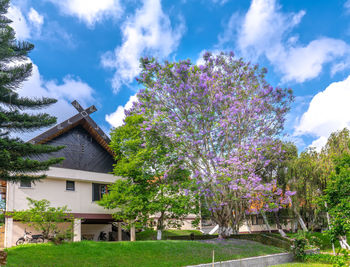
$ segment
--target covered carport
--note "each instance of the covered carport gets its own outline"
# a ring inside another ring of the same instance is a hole
[[[127,241],[125,240],[135,241],[135,227],[133,226],[130,227],[130,231],[124,231],[122,226],[122,222],[115,221],[111,214],[90,214],[74,213],[73,216],[74,216],[73,233],[73,241],[90,240],[99,241],[99,237],[101,232],[106,233],[106,241]]]

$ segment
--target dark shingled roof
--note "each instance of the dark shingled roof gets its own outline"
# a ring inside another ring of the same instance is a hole
[[[32,139],[27,142],[34,144],[43,144],[47,143],[51,140],[65,133],[79,125],[81,125],[111,156],[115,156],[113,152],[109,147],[110,139],[89,115],[97,110],[95,106],[93,105],[88,108],[84,110],[78,102],[75,99],[72,104],[79,112],[79,113],[70,118],[63,122],[58,124],[50,129]]]

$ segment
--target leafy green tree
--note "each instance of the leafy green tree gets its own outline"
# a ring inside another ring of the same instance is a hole
[[[168,227],[175,227],[179,225],[184,217],[190,213],[198,213],[197,206],[197,200],[193,195],[187,194],[187,190],[191,183],[188,171],[182,167],[183,161],[177,158],[175,152],[176,148],[163,137],[159,136],[156,131],[142,131],[143,119],[142,115],[132,114],[125,118],[125,125],[115,129],[111,134],[111,147],[116,155],[116,164],[114,170],[114,174],[118,176],[124,177],[124,179],[119,180],[109,187],[109,193],[104,196],[99,204],[107,208],[118,208],[113,217],[119,220],[127,221],[132,223],[135,221],[143,225],[153,219],[157,221],[158,238],[161,238],[161,231]]]
[[[326,226],[326,217],[324,211],[324,202],[320,205],[318,200],[320,196],[324,195],[324,191],[327,187],[333,172],[335,171],[335,163],[334,159],[340,157],[345,153],[350,153],[349,145],[350,141],[350,131],[345,127],[343,130],[332,133],[329,137],[325,146],[318,152],[313,148],[309,148],[296,157],[288,163],[287,180],[291,190],[296,191],[296,193],[293,197],[293,211],[298,220],[304,222],[309,230],[313,230],[322,228]]]
[[[292,190],[296,191],[296,195],[293,198],[293,205],[292,209],[296,217],[304,229],[304,222],[306,227],[311,230],[322,227],[324,219],[322,216],[319,216],[319,210],[317,203],[317,199],[321,193],[321,188],[324,188],[323,179],[324,174],[324,169],[321,163],[321,155],[314,148],[310,148],[303,152],[290,163],[289,168],[289,184]]]
[[[331,134],[328,139],[326,145],[323,147],[321,152],[331,157],[332,156],[336,156],[340,155],[344,153],[349,153],[350,151],[349,143],[350,139],[350,130],[347,128],[342,129],[342,130],[331,133]],[[331,162],[334,164],[334,161]]]
[[[48,169],[51,165],[59,163],[62,159],[56,158],[41,162],[35,160],[31,160],[29,157],[36,154],[53,152],[58,150],[62,147],[54,147],[43,145],[36,145],[25,143],[19,139],[10,137],[10,132],[24,132],[31,131],[54,124],[57,118],[44,114],[37,114],[35,115],[22,112],[26,109],[40,109],[56,102],[56,100],[50,98],[32,99],[24,97],[20,97],[16,91],[20,86],[32,73],[32,64],[28,62],[27,54],[35,47],[29,43],[16,41],[14,31],[9,25],[12,21],[5,17],[9,6],[9,0],[2,0],[0,3],[0,179],[12,181],[16,182],[24,179],[33,180],[45,177],[42,175],[27,175],[28,172],[36,172]]]
[[[321,183],[321,191],[323,192],[327,185],[327,183],[331,175],[335,168],[335,163],[334,159],[339,157],[345,153],[350,153],[349,142],[350,144],[350,133],[349,129],[345,128],[341,130],[331,133],[328,139],[326,145],[322,149],[320,153],[320,166],[322,166],[323,172],[320,177]]]
[[[26,223],[30,226],[32,226],[43,234],[44,238],[56,242],[61,239],[71,238],[72,234],[72,225],[64,230],[59,227],[59,223],[67,222],[71,222],[72,218],[68,214],[69,211],[66,206],[60,207],[51,207],[49,201],[45,199],[40,200],[36,200],[29,198],[27,198],[29,206],[29,209],[22,211],[16,211],[9,213],[14,219]]]
[[[335,160],[335,172],[332,174],[325,190],[325,194],[321,202],[325,201],[327,204],[327,210],[331,218],[330,232],[333,243],[338,237],[342,248],[350,249],[350,247],[347,243],[346,239],[346,235],[350,233],[350,154],[346,153],[344,155]]]

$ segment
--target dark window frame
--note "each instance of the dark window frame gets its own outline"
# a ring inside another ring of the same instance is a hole
[[[255,214],[251,215],[251,221],[252,225],[264,225],[265,223],[263,217],[259,214]]]
[[[32,188],[32,182],[27,180],[21,180],[20,183],[20,188]]]
[[[257,215],[251,215],[251,224],[254,225],[258,225],[257,220],[258,222]]]
[[[104,184],[92,183],[92,201],[97,201],[101,200],[101,199],[104,194],[108,194],[108,184]]]
[[[66,181],[66,191],[75,191],[75,181],[67,180]],[[70,185],[69,184],[74,186],[71,187],[67,186]]]

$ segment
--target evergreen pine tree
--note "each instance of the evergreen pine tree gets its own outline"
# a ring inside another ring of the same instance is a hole
[[[52,165],[62,162],[63,158],[54,158],[41,162],[30,159],[31,156],[43,153],[48,153],[56,151],[62,148],[43,145],[36,145],[24,142],[18,138],[14,138],[10,136],[10,132],[24,132],[33,131],[56,123],[56,118],[46,114],[31,114],[23,112],[26,109],[39,109],[44,108],[58,101],[50,98],[31,99],[26,97],[20,97],[16,91],[25,80],[31,75],[32,69],[32,64],[28,61],[27,54],[35,47],[27,42],[18,42],[15,38],[15,32],[10,26],[11,21],[5,16],[9,7],[9,0],[0,0],[0,180],[6,180],[16,182],[27,180],[36,180],[46,177],[43,175],[33,175],[27,173],[35,173],[39,171],[46,170]]]

